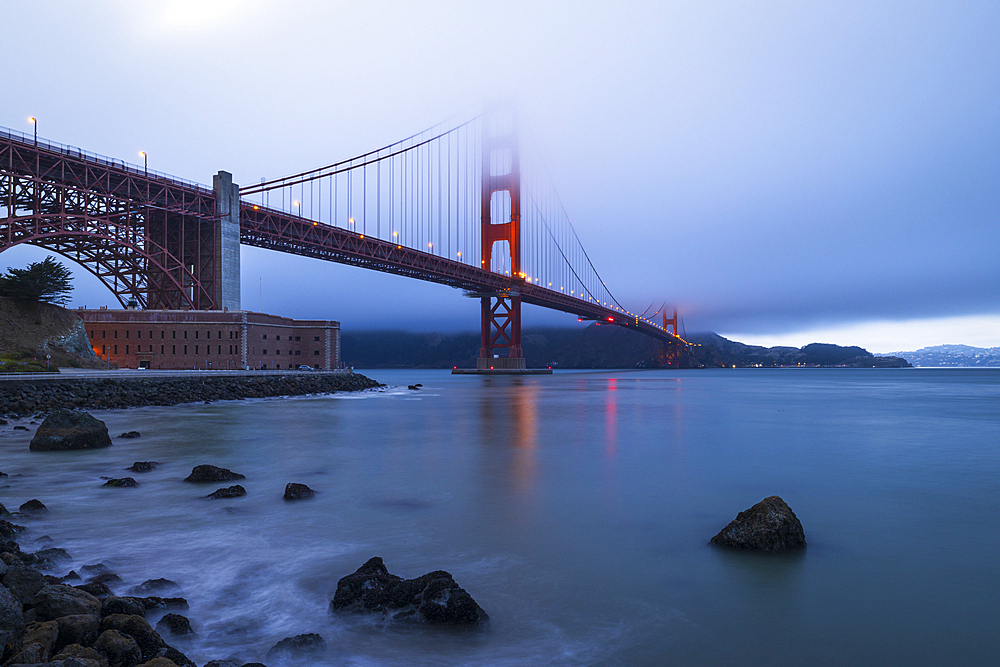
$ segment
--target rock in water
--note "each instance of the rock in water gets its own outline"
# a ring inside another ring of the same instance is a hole
[[[124,432],[117,437],[125,439],[132,439],[141,437],[141,433],[133,430],[133,431]]]
[[[267,652],[266,657],[269,660],[287,658],[299,658],[320,653],[326,649],[326,642],[319,634],[309,633],[286,638],[280,641]]]
[[[414,579],[407,580],[389,573],[380,557],[373,557],[354,573],[341,579],[329,608],[331,612],[345,611],[383,613],[395,620],[413,620],[436,624],[463,626],[483,625],[488,621],[488,615],[465,590],[460,587],[449,573],[442,571],[435,571]]]
[[[222,482],[245,479],[244,475],[233,472],[227,469],[211,465],[198,465],[193,468],[192,473],[183,481],[196,483],[207,482]]]
[[[736,518],[711,539],[711,544],[768,552],[784,551],[806,546],[802,525],[790,507],[779,496],[770,496],[748,509],[739,513]]]
[[[288,483],[285,488],[284,497],[283,495],[284,500],[290,500],[309,499],[315,497],[315,492],[309,487],[307,485],[295,483]]]
[[[159,578],[146,581],[134,587],[130,590],[131,594],[137,596],[143,596],[155,593],[181,592],[181,588],[176,582],[163,578]]]
[[[158,464],[157,462],[149,461],[138,461],[133,463],[133,465],[125,469],[129,471],[139,473],[149,472],[155,469]]]
[[[21,512],[28,513],[48,512],[48,508],[40,501],[36,499],[32,499],[22,504],[19,508]]]
[[[102,486],[109,487],[117,487],[121,488],[136,487],[139,485],[134,478],[128,477],[124,478],[116,478],[110,479]]]
[[[161,633],[168,633],[174,635],[189,635],[194,633],[188,618],[182,615],[173,613],[167,613],[157,623],[156,630]]]
[[[54,451],[103,448],[112,445],[106,424],[83,411],[60,409],[50,414],[37,429],[29,447],[30,451]]]
[[[225,499],[245,496],[247,493],[245,489],[240,485],[235,485],[225,488],[221,488],[210,494],[205,498],[214,499]]]

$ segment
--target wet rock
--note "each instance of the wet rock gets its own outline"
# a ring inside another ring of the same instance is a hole
[[[54,547],[50,547],[36,552],[34,554],[37,558],[45,560],[53,564],[62,564],[71,561],[70,555],[63,549]]]
[[[106,657],[110,667],[133,667],[140,662],[142,653],[139,646],[134,638],[115,629],[107,629],[102,632],[92,647]]]
[[[415,385],[408,385],[408,389],[411,390],[419,390],[420,388],[419,386]]]
[[[137,473],[142,473],[149,472],[155,469],[159,462],[147,461],[138,461],[133,463],[134,464],[125,470]]]
[[[24,628],[24,636],[19,651],[7,664],[23,664],[42,663],[46,662],[54,647],[58,636],[58,624],[54,621],[42,622],[44,623],[30,622]]]
[[[133,597],[125,597],[109,596],[103,600],[100,614],[102,618],[113,614],[134,615],[144,616],[146,609],[141,598]]]
[[[73,586],[77,589],[88,593],[98,598],[104,598],[112,595],[112,591],[107,584],[99,582],[92,582]]]
[[[26,427],[21,425],[15,425],[12,430],[28,431],[30,430]]]
[[[90,579],[87,583],[97,583],[109,585],[116,585],[124,583],[121,577],[114,573],[110,572],[104,572]]]
[[[156,629],[158,632],[171,634],[177,636],[189,635],[194,633],[188,618],[182,615],[173,613],[167,613],[157,622]]]
[[[101,562],[102,563],[90,564],[80,567],[81,573],[89,577],[111,572],[111,570],[105,563]]]
[[[165,657],[156,657],[151,660],[144,662],[136,667],[178,667],[177,663]]]
[[[61,583],[64,583],[72,581],[82,581],[82,577],[74,570],[72,570],[68,573],[60,578]]]
[[[9,514],[9,513],[5,506],[1,503],[0,504],[0,515],[5,515]]]
[[[240,485],[236,485],[224,488],[221,488],[210,494],[205,498],[214,499],[225,499],[245,496],[247,493],[245,489]]]
[[[209,482],[224,482],[245,479],[244,475],[231,471],[227,469],[211,465],[198,465],[193,468],[192,473],[183,481],[196,483]]]
[[[67,615],[55,619],[58,625],[58,631],[57,646],[63,646],[74,644],[88,646],[93,644],[99,635],[98,631],[100,616],[93,614],[83,614],[79,615]]]
[[[163,609],[168,610],[184,610],[188,609],[188,603],[186,599],[179,597],[171,597],[167,598],[152,596],[139,598],[147,611],[152,610],[159,610]]]
[[[124,488],[135,487],[139,485],[135,479],[130,477],[123,478],[116,478],[110,479],[101,486],[108,487]]]
[[[284,500],[294,500],[309,499],[315,497],[315,491],[306,485],[295,483],[288,483],[285,488],[284,497],[283,495]]]
[[[172,646],[167,645],[157,652],[157,657],[165,658],[171,661],[179,667],[197,667],[197,665],[185,655]]]
[[[26,513],[38,513],[47,512],[48,508],[40,501],[36,499],[32,499],[22,504],[19,508],[20,511]]]
[[[267,660],[276,659],[299,658],[314,656],[326,650],[326,642],[321,636],[315,633],[307,633],[285,638],[273,646],[266,654]]]
[[[19,635],[24,624],[23,609],[21,602],[5,586],[0,586],[0,653],[3,647],[13,642],[15,638]]]
[[[132,615],[112,614],[101,619],[99,627],[101,631],[114,630],[129,636],[135,640],[141,652],[141,658],[146,661],[158,656],[157,652],[161,649],[166,647],[166,643],[142,616]]]
[[[395,620],[423,621],[427,623],[463,626],[473,626],[485,624],[488,620],[487,614],[464,589],[457,584],[449,573],[442,571],[435,571],[414,579],[405,579],[389,573],[381,558],[373,557],[354,573],[339,580],[334,598],[330,604],[330,612],[343,611],[381,613]]]
[[[99,615],[101,608],[101,601],[91,594],[81,589],[63,584],[47,585],[41,587],[31,600],[31,604],[41,620],[51,620],[70,615],[86,614]]]
[[[4,520],[0,520],[0,539],[7,540],[11,540],[21,533],[25,531],[25,527],[8,522]]]
[[[141,437],[140,432],[134,430],[132,431],[124,432],[117,437],[125,439],[132,439]]]
[[[148,580],[132,588],[129,592],[137,596],[145,596],[154,593],[161,593],[180,592],[181,588],[177,583],[167,579],[162,578]]]
[[[67,662],[65,667],[69,667],[69,660],[73,660],[77,661],[80,667],[109,667],[107,658],[102,654],[93,648],[74,643],[63,647],[52,659],[54,661],[62,660]]]
[[[31,568],[25,566],[18,560],[7,562],[8,569],[2,578],[2,584],[23,604],[29,604],[33,597],[45,584],[42,574]]]
[[[228,660],[212,660],[204,665],[204,667],[241,667],[238,663]]]
[[[738,513],[737,517],[709,541],[715,545],[768,552],[776,552],[805,547],[806,543],[802,526],[798,519],[786,503],[779,496],[770,496],[748,509]]]
[[[51,413],[37,429],[29,447],[31,451],[56,451],[101,448],[111,446],[111,440],[105,423],[83,411],[59,409]]]

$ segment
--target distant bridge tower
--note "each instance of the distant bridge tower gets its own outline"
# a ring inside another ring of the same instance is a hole
[[[676,340],[670,341],[665,340],[663,344],[664,358],[664,364],[669,367],[676,367],[679,365],[681,346]],[[665,310],[662,314],[664,331],[668,329],[675,337],[679,337],[677,309],[674,309],[672,318],[668,318]]]
[[[512,285],[524,280],[521,270],[521,189],[519,147],[516,117],[512,106],[489,109],[484,118],[482,133],[481,255],[482,267],[487,271],[496,270],[510,274]],[[481,345],[476,369],[525,369],[521,343],[521,294],[515,286],[508,290],[481,296]],[[494,248],[497,243],[501,243],[498,270],[493,267]],[[497,349],[506,349],[507,353],[504,357],[498,353]]]

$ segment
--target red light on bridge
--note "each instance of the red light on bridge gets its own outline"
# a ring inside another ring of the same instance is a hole
[[[614,318],[612,317],[608,317],[607,320],[609,322],[614,322]]]

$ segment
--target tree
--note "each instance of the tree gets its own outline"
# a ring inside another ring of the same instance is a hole
[[[29,264],[26,269],[8,268],[8,273],[0,276],[0,296],[59,304],[66,303],[73,288],[70,281],[71,273],[64,265],[48,256],[45,260]]]

